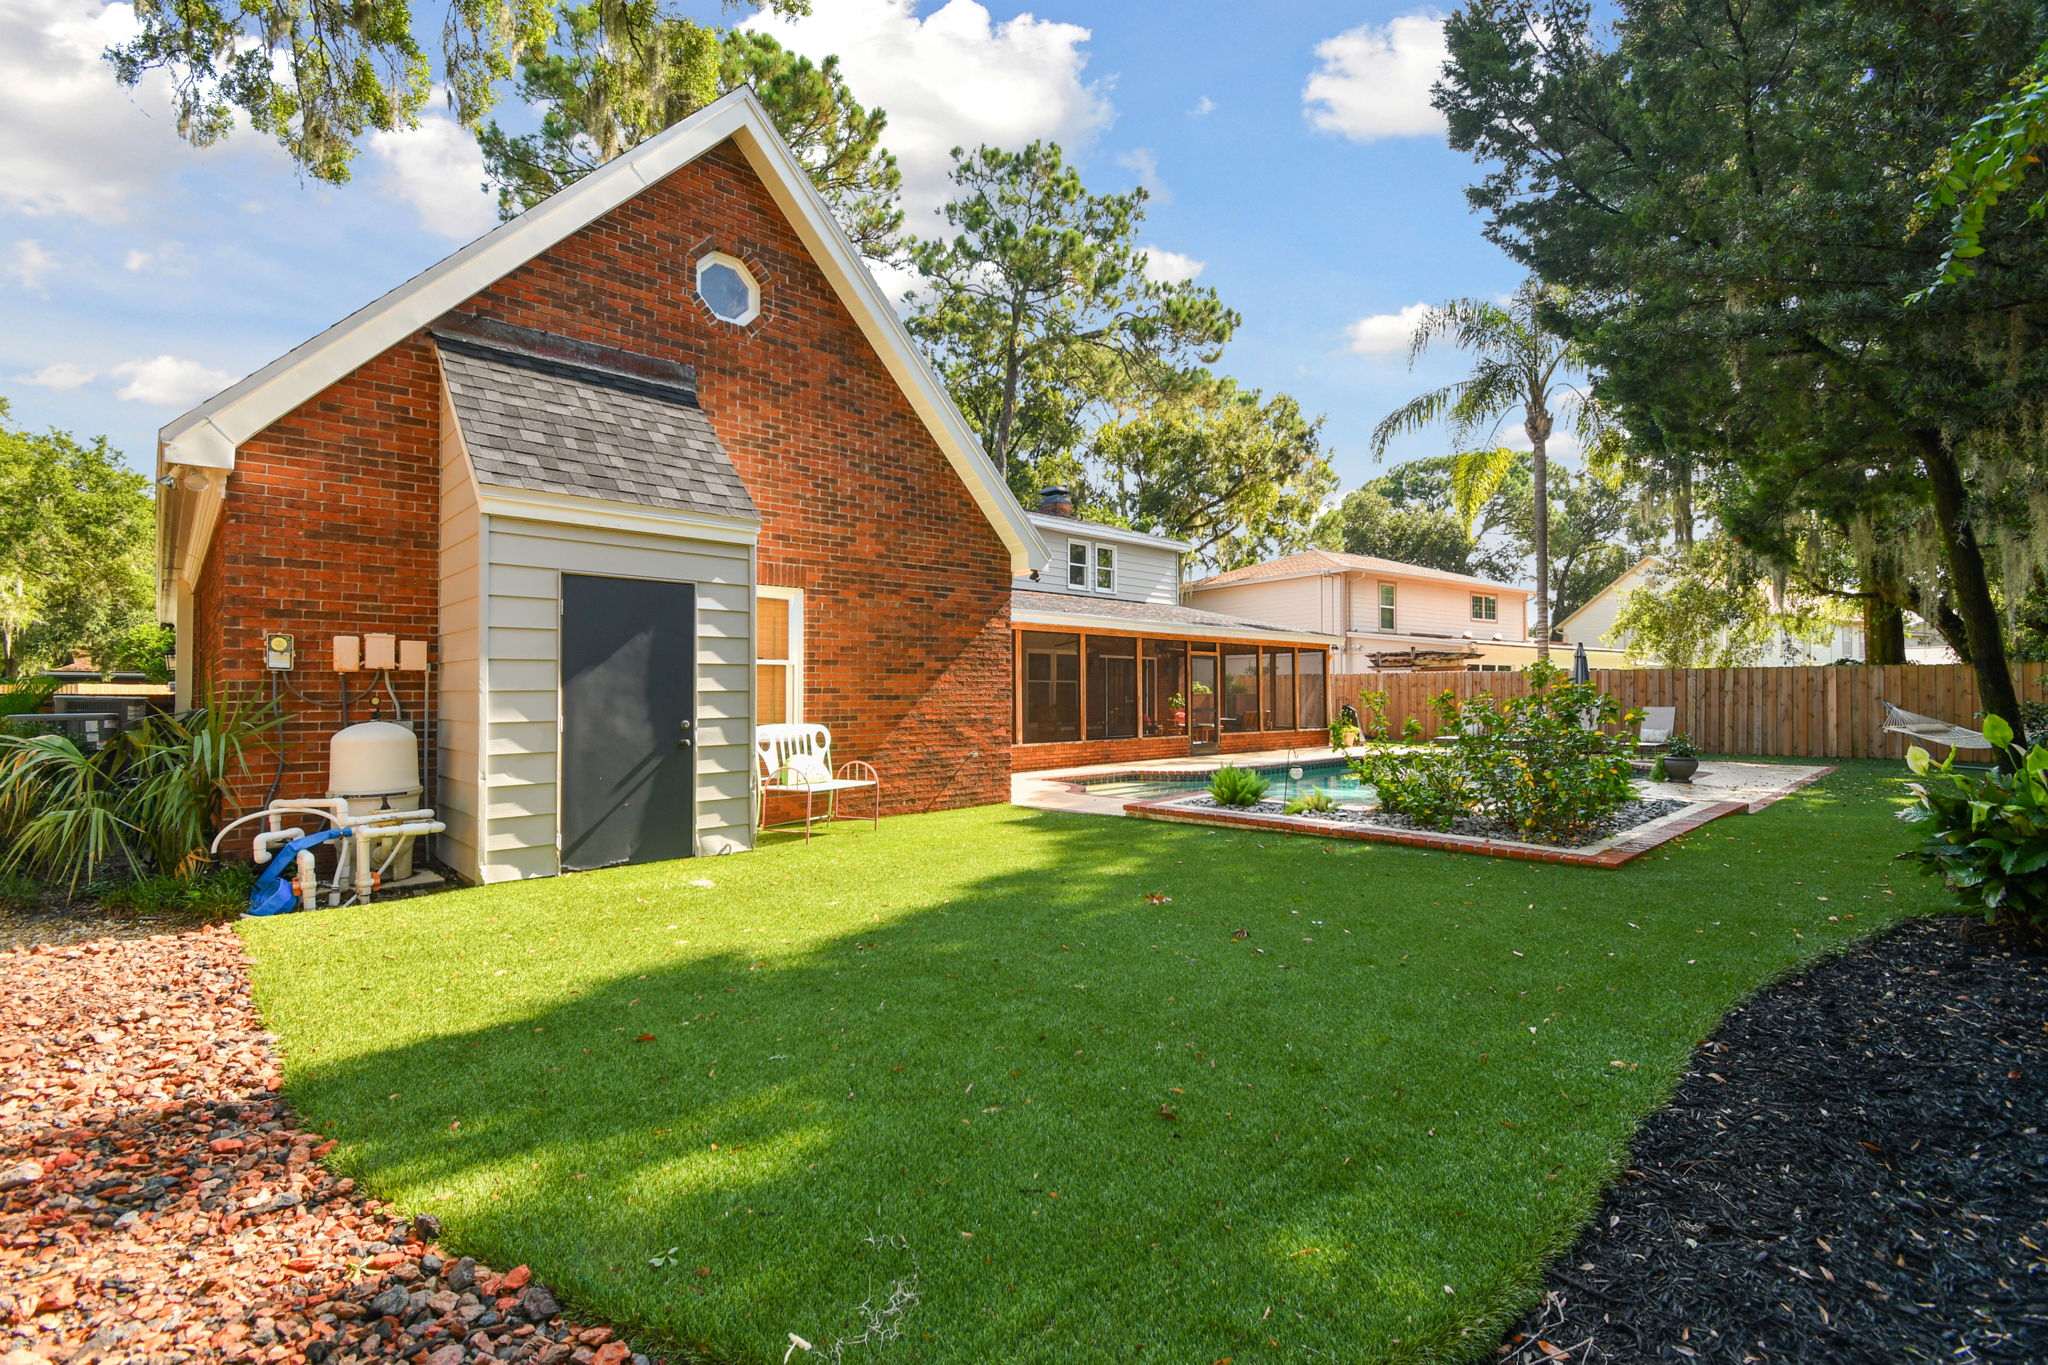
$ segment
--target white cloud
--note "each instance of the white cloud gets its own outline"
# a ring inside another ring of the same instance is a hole
[[[1566,427],[1554,427],[1546,443],[1546,453],[1550,458],[1573,457],[1583,452],[1582,444],[1575,432]],[[1510,450],[1527,451],[1533,450],[1533,443],[1527,434],[1525,425],[1517,423],[1503,429],[1499,434],[1500,443]]]
[[[1162,207],[1173,203],[1173,193],[1160,176],[1157,154],[1149,148],[1135,148],[1114,157],[1117,164],[1135,172],[1139,186],[1146,190],[1153,204]]]
[[[1314,51],[1321,63],[1302,90],[1305,113],[1314,127],[1365,143],[1382,138],[1441,133],[1446,124],[1430,103],[1430,92],[1448,56],[1442,19],[1424,12],[1397,17],[1386,25],[1364,24],[1320,43]]]
[[[1378,357],[1404,355],[1408,352],[1415,329],[1432,307],[1428,303],[1418,302],[1407,306],[1394,313],[1372,315],[1358,320],[1346,328],[1350,352]]]
[[[132,8],[125,4],[97,4],[84,0],[9,0],[0,7],[0,208],[40,215],[66,213],[104,222],[127,218],[134,204],[164,187],[185,148],[168,117],[169,99],[161,76],[151,75],[134,92],[122,89],[101,52],[136,31]]]
[[[1204,117],[1214,112],[1218,106],[1214,100],[1205,94],[1200,97],[1194,106],[1188,112],[1191,117]]]
[[[43,293],[43,280],[58,264],[57,258],[34,239],[24,239],[14,244],[3,273],[28,289]]]
[[[498,221],[494,197],[481,189],[487,179],[481,154],[473,136],[445,114],[427,114],[414,129],[372,133],[366,144],[377,165],[374,182],[380,192],[413,208],[423,229],[452,240],[466,242],[490,230]]]
[[[948,198],[949,149],[985,144],[1013,150],[1037,139],[1057,140],[1069,151],[1087,144],[1114,120],[1104,83],[1083,81],[1090,29],[1024,14],[998,24],[977,0],[952,0],[920,18],[916,0],[833,0],[808,17],[789,19],[763,13],[747,23],[813,60],[836,54],[849,87],[863,104],[884,109],[889,117],[884,142],[900,161],[908,229],[923,236],[938,231],[929,215]]]
[[[1151,246],[1142,246],[1140,250],[1145,259],[1145,273],[1155,281],[1168,284],[1191,281],[1200,275],[1206,263],[1187,255]]]
[[[186,408],[220,391],[241,377],[187,358],[164,354],[114,365],[108,372],[109,376],[130,381],[115,394],[121,400],[174,408]]]
[[[69,362],[56,362],[32,373],[18,374],[10,377],[14,382],[59,390],[69,390],[83,386],[97,377],[97,372],[88,367]]]
[[[153,248],[131,248],[123,255],[122,268],[129,273],[176,274],[188,274],[192,267],[192,260],[189,252],[179,243],[167,242]]]

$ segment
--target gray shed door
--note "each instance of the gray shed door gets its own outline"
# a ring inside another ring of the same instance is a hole
[[[561,579],[561,866],[571,871],[688,857],[694,853],[695,781],[696,604],[694,584],[564,573]]]

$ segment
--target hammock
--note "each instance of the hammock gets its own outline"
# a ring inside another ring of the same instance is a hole
[[[1944,721],[1910,712],[1881,700],[1886,714],[1886,724],[1882,727],[1884,732],[1895,732],[1926,742],[1948,746],[1952,750],[1964,748],[1988,751],[1993,747],[1981,732],[1967,729]]]

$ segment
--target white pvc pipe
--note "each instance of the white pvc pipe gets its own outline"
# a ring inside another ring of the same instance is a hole
[[[305,830],[297,827],[289,829],[259,832],[255,837],[253,843],[253,858],[259,863],[268,861],[269,849],[272,844],[286,842],[296,838],[304,837]]]
[[[302,911],[317,911],[319,890],[313,855],[311,849],[300,849],[296,856],[296,868],[298,876],[298,885]]]

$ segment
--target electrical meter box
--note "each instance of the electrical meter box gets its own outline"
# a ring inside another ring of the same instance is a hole
[[[280,632],[269,632],[264,639],[265,667],[271,670],[291,670],[295,663],[295,639],[292,634]]]

